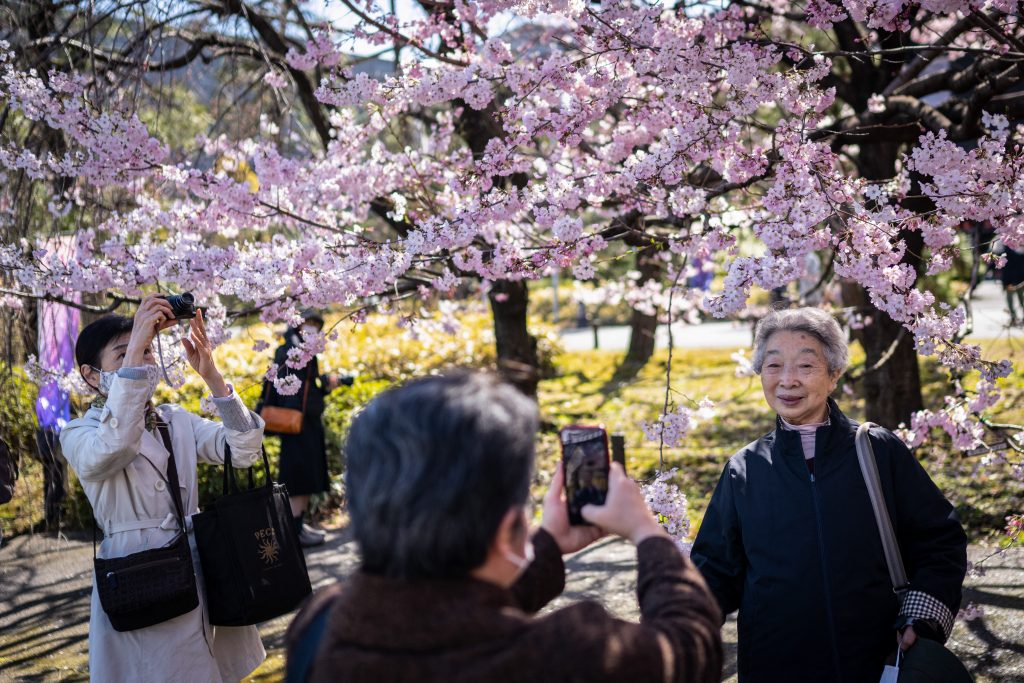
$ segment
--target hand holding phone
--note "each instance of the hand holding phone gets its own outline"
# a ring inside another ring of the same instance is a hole
[[[608,490],[609,454],[607,433],[602,427],[594,426],[571,425],[562,429],[560,433],[566,502],[569,521],[571,525],[590,525],[582,516],[581,510],[584,505],[604,505]]]
[[[652,536],[667,536],[666,532],[647,505],[644,495],[639,486],[627,476],[619,463],[614,463],[611,467],[609,477],[609,489],[604,506],[589,505],[583,508],[581,512],[588,521],[604,530],[632,541],[635,545]]]
[[[553,474],[549,488],[543,500],[543,511],[541,527],[550,534],[557,544],[562,554],[574,553],[586,547],[603,536],[604,532],[596,526],[586,525],[573,526],[569,522],[564,487],[564,477],[562,465],[560,463]]]

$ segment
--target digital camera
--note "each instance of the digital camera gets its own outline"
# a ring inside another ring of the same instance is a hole
[[[185,292],[177,295],[166,295],[162,297],[170,304],[176,320],[194,319],[196,315],[195,298],[190,292]]]

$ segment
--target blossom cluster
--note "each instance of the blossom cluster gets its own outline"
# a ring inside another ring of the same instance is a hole
[[[688,514],[687,500],[685,495],[672,480],[676,477],[678,470],[674,468],[669,470],[656,473],[652,481],[645,483],[641,487],[647,504],[667,532],[676,542],[682,551],[688,554],[692,544],[687,542],[690,531],[690,522]]]
[[[706,397],[698,403],[696,410],[680,405],[668,411],[652,422],[643,421],[641,427],[647,440],[658,442],[669,448],[679,446],[688,433],[699,425],[701,421],[705,421],[714,416],[714,403]]]
[[[266,323],[294,321],[302,308],[380,302],[411,281],[422,296],[453,296],[462,281],[531,280],[565,268],[578,280],[594,280],[615,239],[660,246],[677,261],[718,269],[723,285],[703,292],[667,269],[676,286],[630,277],[600,286],[605,295],[666,319],[732,315],[744,309],[754,286],[772,290],[802,276],[809,252],[832,250],[834,273],[863,286],[873,305],[909,329],[918,350],[959,371],[989,369],[979,349],[956,342],[967,312],[938,304],[906,259],[906,233],[920,234],[927,251],[926,275],[949,272],[959,251],[958,226],[964,221],[987,221],[1008,246],[1024,247],[1024,156],[1019,132],[1002,115],[985,113],[977,144],[969,150],[940,133],[927,133],[909,147],[896,178],[881,184],[852,177],[828,139],[816,134],[835,124],[836,92],[828,80],[834,66],[827,56],[763,39],[764,17],[735,4],[696,14],[647,3],[584,3],[573,0],[461,0],[446,11],[402,19],[367,2],[352,35],[372,45],[409,47],[394,73],[376,78],[352,68],[336,27],[318,24],[267,68],[263,82],[286,96],[301,73],[310,78],[328,130],[320,144],[307,144],[264,120],[258,134],[200,136],[191,150],[172,150],[135,115],[131,86],[55,70],[45,74],[20,67],[8,45],[0,45],[0,102],[11,115],[60,135],[67,144],[58,152],[27,149],[20,139],[0,138],[0,226],[15,226],[12,176],[19,174],[53,190],[46,203],[56,224],[82,226],[64,234],[74,258],[62,258],[44,237],[0,245],[0,274],[26,297],[108,291],[134,297],[157,286],[192,291],[212,308],[209,322],[219,339],[227,336],[225,299],[257,309]],[[872,29],[898,30],[918,7],[944,20],[982,8],[976,0],[813,0],[805,5],[809,22],[824,29],[848,16]],[[982,436],[972,416],[991,406],[997,392],[987,387],[984,400],[954,401],[941,410],[916,415],[907,440],[914,443],[934,426],[949,431],[958,447],[976,446]],[[678,407],[647,427],[648,436],[676,445],[695,420],[691,410]],[[936,209],[922,214],[905,208],[914,181]],[[303,367],[316,349],[303,344],[285,361],[290,368]],[[892,103],[887,93],[872,93],[867,113],[880,116]],[[485,134],[469,143],[468,122],[486,120]],[[516,16],[516,31],[498,32],[498,16]],[[411,335],[424,328],[414,316],[403,321]],[[791,4],[772,0],[765,7],[781,15]],[[738,234],[752,236],[757,248],[741,249]],[[286,394],[295,382],[277,377],[275,384]],[[991,6],[1009,12],[1015,3],[997,0]],[[20,299],[4,294],[0,306],[16,306]]]

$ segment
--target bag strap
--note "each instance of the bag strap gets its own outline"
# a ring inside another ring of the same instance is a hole
[[[184,533],[186,529],[186,525],[183,505],[180,494],[180,483],[167,423],[158,416],[156,424],[161,435],[165,448],[168,453],[168,460],[167,483],[180,523],[180,529]],[[99,528],[94,514],[93,516],[93,528],[92,541],[94,562],[96,559],[96,536]],[[127,478],[127,473],[125,470],[126,483],[130,483]],[[148,458],[143,457],[152,464]],[[162,473],[157,470],[158,475]]]
[[[331,610],[340,593],[335,585],[316,593],[311,597],[290,628],[286,638],[291,641],[288,646],[288,653],[285,677],[286,683],[307,683],[321,643],[326,633]],[[296,622],[305,617],[306,610],[314,610],[311,620],[303,624]],[[290,632],[293,627],[297,631],[294,635]]]
[[[181,530],[184,534],[186,528],[184,510],[180,493],[180,483],[167,423],[158,418],[157,427],[161,435],[165,447],[168,452],[168,488],[171,489],[171,495],[174,501],[181,525]]]
[[[262,396],[260,402],[264,406],[270,406],[270,390],[272,382],[271,382],[264,378],[263,383],[263,387]]]
[[[312,375],[312,365],[313,361],[312,358],[308,364],[307,362],[307,370],[303,398],[301,411],[304,418]]]
[[[225,441],[225,448],[223,477],[222,496],[232,492],[237,493],[240,489],[235,478],[230,445]],[[265,482],[271,483],[269,461],[262,443],[261,445],[261,454],[264,465],[265,477]],[[255,485],[252,471],[254,467],[248,467],[248,474],[249,490],[253,489]]]
[[[307,365],[307,371],[304,383],[303,401],[302,402],[301,411],[304,417],[306,408],[312,371],[312,359]],[[264,386],[263,405],[270,405],[270,388],[272,383],[264,379]]]
[[[869,436],[870,428],[879,426],[870,422],[859,425],[855,439],[855,444],[860,468],[871,502],[894,592],[902,598],[909,589],[909,584],[899,548],[881,487],[877,464]]]

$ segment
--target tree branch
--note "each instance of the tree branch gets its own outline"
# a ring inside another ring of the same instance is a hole
[[[111,303],[104,307],[92,306],[69,300],[62,297],[49,294],[39,295],[0,288],[0,294],[16,296],[20,298],[57,303],[89,313],[99,315],[111,313],[125,303],[139,303],[139,299],[117,296],[107,292],[107,297],[111,299]]]
[[[280,64],[288,70],[304,109],[314,127],[325,150],[330,142],[330,127],[322,104],[316,99],[312,84],[305,73],[284,63],[284,57],[290,47],[285,37],[274,28],[270,20],[247,5],[241,0],[222,0],[220,7],[223,13],[240,17],[246,20],[264,44],[268,48],[281,60]]]
[[[897,90],[914,79],[937,57],[957,38],[974,25],[976,21],[973,16],[969,15],[964,17],[948,30],[935,42],[934,47],[919,54],[908,64],[899,73],[882,92],[882,96],[897,94]]]

